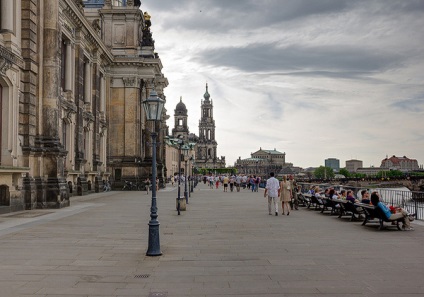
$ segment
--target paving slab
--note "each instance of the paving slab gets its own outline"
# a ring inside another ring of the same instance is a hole
[[[162,257],[146,257],[151,196],[138,191],[101,193],[71,198],[71,207],[54,210],[36,210],[0,215],[0,296],[41,296],[45,297],[98,296],[176,297],[183,296],[207,297],[228,296],[274,296],[423,296],[424,256],[421,251],[424,244],[424,225],[414,220],[415,231],[377,230],[377,225],[361,226],[361,222],[350,222],[348,218],[339,218],[304,208],[284,216],[268,215],[266,200],[261,189],[257,194],[247,190],[225,193],[220,189],[210,189],[201,182],[191,195],[187,209],[178,215],[174,205],[178,187],[169,186],[157,193]]]

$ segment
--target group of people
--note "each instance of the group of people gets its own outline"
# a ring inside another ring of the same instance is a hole
[[[272,206],[274,204],[275,216],[278,216],[279,210],[279,203],[282,203],[282,215],[290,215],[291,207],[290,203],[293,202],[294,209],[298,209],[298,193],[300,193],[300,185],[299,187],[291,174],[287,179],[287,176],[283,176],[282,182],[275,178],[274,172],[270,172],[270,177],[267,181],[265,188],[264,197],[268,199],[268,209],[269,215],[272,215]]]
[[[361,193],[360,197],[355,197],[355,194],[353,190],[345,190],[343,189],[338,192],[333,188],[328,188],[323,191],[319,186],[313,186],[309,189],[308,193],[315,196],[318,199],[323,197],[330,198],[334,200],[345,200],[353,204],[355,203],[370,204],[381,209],[384,214],[388,220],[402,219],[402,229],[408,231],[415,230],[411,227],[410,222],[414,220],[415,214],[411,214],[406,210],[400,207],[389,206],[385,203],[380,200],[380,195],[377,190],[370,193],[366,188],[359,193]]]
[[[236,189],[239,193],[241,188],[246,188],[254,192],[258,192],[259,186],[261,182],[261,177],[254,175],[249,176],[240,174],[236,175],[229,175],[225,174],[221,175],[214,175],[211,174],[203,176],[203,182],[208,184],[211,189],[216,188],[214,189],[219,189],[222,184],[223,188],[223,191],[227,193],[229,188],[232,193]]]
[[[150,179],[148,178],[146,178],[146,180],[144,182],[146,193],[147,194],[149,194],[149,190],[151,190],[151,188],[152,184]],[[156,191],[159,191],[159,179],[157,176],[156,181]]]

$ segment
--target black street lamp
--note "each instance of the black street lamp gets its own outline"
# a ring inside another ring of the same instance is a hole
[[[177,206],[177,210],[179,216],[180,214],[180,207],[181,191],[180,187],[181,181],[181,150],[184,143],[185,142],[181,139],[178,139],[179,151],[178,149],[179,154],[178,167],[178,189]]]
[[[185,185],[184,192],[184,196],[186,200],[186,204],[190,204],[188,202],[188,198],[187,181],[188,177],[187,172],[187,164],[189,151],[189,147],[187,145],[183,147],[184,155],[184,160],[185,164],[184,171],[184,178]]]
[[[193,173],[194,175],[194,160],[193,156],[190,157],[191,165],[191,177],[190,181],[191,185],[190,192],[193,193],[194,176]]]
[[[156,176],[157,172],[156,163],[156,143],[157,133],[155,132],[155,128],[156,122],[161,120],[162,113],[165,102],[163,99],[159,98],[154,88],[150,93],[150,97],[142,102],[147,120],[154,122],[153,127],[153,131],[151,132],[152,144],[152,197],[150,213],[149,230],[148,245],[148,249],[146,253],[147,256],[158,256],[162,255],[160,248],[159,225],[157,212],[156,189]]]

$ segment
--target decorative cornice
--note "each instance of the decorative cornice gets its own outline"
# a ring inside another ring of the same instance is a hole
[[[75,103],[71,101],[66,100],[64,97],[61,97],[61,102],[63,109],[69,113],[77,113],[77,107]]]
[[[93,47],[98,49],[105,53],[105,55],[110,62],[112,62],[114,58],[112,54],[96,31],[89,22],[84,16],[79,7],[72,1],[66,1],[66,5],[63,10],[63,13],[79,28],[84,28],[86,32],[84,32],[85,38],[88,42],[90,42]]]
[[[138,80],[134,77],[125,77],[123,78],[124,86],[127,87],[135,87],[137,86],[137,82]]]
[[[22,59],[21,59],[16,55],[4,46],[0,45],[0,73],[4,75],[5,75],[7,70],[11,68],[13,64],[17,65],[18,67],[23,68],[24,66]]]

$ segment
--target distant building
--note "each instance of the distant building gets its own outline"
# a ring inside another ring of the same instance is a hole
[[[417,170],[420,168],[416,159],[410,159],[405,156],[401,157],[396,157],[394,154],[392,157],[383,159],[380,167],[385,168],[392,170],[409,171]]]
[[[189,129],[187,124],[188,114],[186,106],[182,101],[182,97],[180,97],[180,101],[177,105],[174,111],[174,127],[172,130],[172,136],[175,138],[180,138],[184,140],[185,141],[187,141],[189,137]]]
[[[237,170],[239,172],[243,174],[252,174],[264,176],[269,174],[269,172],[274,172],[278,175],[284,167],[286,171],[288,167],[292,167],[293,164],[285,162],[285,153],[280,152],[275,149],[273,150],[264,150],[261,148],[257,151],[251,154],[251,158],[241,159],[241,157],[235,162],[234,166]],[[293,173],[293,172],[290,168],[290,172]]]
[[[193,171],[195,167],[195,151],[196,143],[186,141],[180,146],[181,138],[175,138],[168,136],[166,136],[164,141],[165,145],[166,162],[167,176],[177,175],[179,173],[179,169],[181,169],[181,174],[185,174],[186,171],[188,175],[192,175]]]
[[[329,159],[325,159],[325,167],[327,167],[331,168],[335,171],[339,171],[340,169],[340,160],[335,158],[327,158]]]
[[[363,166],[363,161],[359,160],[351,159],[353,160],[347,160],[346,163],[346,170],[353,173],[357,171],[358,168],[362,168]]]
[[[379,172],[384,171],[388,171],[390,170],[378,167],[360,167],[362,168],[357,168],[356,173],[364,174],[370,177],[375,177]]]
[[[208,86],[206,83],[206,91],[204,95],[204,100],[201,101],[201,118],[199,122],[199,135],[197,143],[196,164],[199,168],[206,168],[210,169],[214,168],[225,168],[225,156],[217,157],[217,147],[218,145],[215,136],[215,121],[213,117],[213,102],[210,95],[208,91]]]

